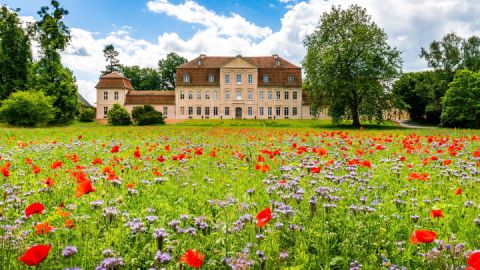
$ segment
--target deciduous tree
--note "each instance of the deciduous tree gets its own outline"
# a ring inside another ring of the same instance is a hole
[[[7,98],[11,93],[20,90],[26,90],[27,88],[29,69],[32,60],[32,56],[29,36],[23,28],[20,20],[17,14],[19,10],[12,10],[5,6],[1,6],[0,11],[0,100]]]
[[[360,127],[360,116],[364,116],[371,120],[383,121],[383,111],[388,107],[388,88],[391,84],[393,79],[399,75],[401,67],[400,52],[388,45],[386,33],[372,21],[366,10],[357,5],[353,5],[345,10],[334,6],[330,11],[323,14],[318,25],[313,33],[307,37],[304,43],[307,48],[307,54],[304,61],[304,67],[306,74],[307,87],[310,91],[309,99],[314,112],[324,107],[328,107],[330,115],[335,122],[348,118],[352,119],[355,127]]]
[[[188,62],[187,59],[173,52],[170,52],[165,59],[161,59],[158,63],[159,73],[161,79],[160,88],[166,90],[175,90],[176,68],[179,66]]]

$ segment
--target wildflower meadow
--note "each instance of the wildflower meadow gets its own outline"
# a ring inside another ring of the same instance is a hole
[[[0,132],[0,269],[21,269],[31,266],[41,269],[381,269],[480,269],[480,188],[480,135],[477,131],[444,129],[430,130],[352,130],[297,128],[240,127],[188,127],[175,125],[162,127],[113,127],[93,126],[31,129],[2,128]]]

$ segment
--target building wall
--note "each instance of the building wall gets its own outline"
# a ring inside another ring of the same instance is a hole
[[[106,114],[104,114],[104,110],[105,106],[109,110],[112,108],[115,103],[117,103],[123,106],[124,106],[126,97],[127,90],[123,89],[97,89],[97,97],[96,114],[96,118],[99,119],[104,119],[106,118]],[[105,91],[107,94],[107,98],[105,101],[104,96]],[[115,92],[119,93],[118,94],[118,99],[115,98]]]

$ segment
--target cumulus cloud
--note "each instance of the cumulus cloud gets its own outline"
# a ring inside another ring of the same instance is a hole
[[[303,43],[304,37],[313,31],[323,13],[331,9],[331,5],[340,5],[345,8],[354,3],[365,7],[375,22],[387,32],[390,44],[401,51],[406,71],[418,70],[426,68],[425,61],[419,57],[420,48],[428,46],[431,41],[440,39],[449,32],[455,32],[465,37],[475,34],[480,35],[478,27],[480,23],[480,2],[476,0],[317,0],[296,1],[278,0],[289,6],[281,20],[281,28],[274,33],[269,27],[259,26],[237,14],[222,15],[203,6],[194,1],[189,0],[176,5],[166,0],[152,0],[147,3],[147,8],[151,12],[169,16],[190,24],[198,30],[191,37],[181,38],[177,33],[167,32],[159,34],[156,43],[134,38],[130,35],[131,28],[123,27],[100,38],[97,34],[72,27],[72,41],[70,46],[63,54],[63,62],[75,72],[79,83],[79,87],[89,101],[94,102],[95,94],[94,86],[105,63],[102,51],[106,44],[113,44],[120,53],[119,58],[122,64],[130,65],[153,66],[169,52],[174,51],[190,59],[202,53],[209,55],[269,55],[277,53],[300,66],[305,52]]]

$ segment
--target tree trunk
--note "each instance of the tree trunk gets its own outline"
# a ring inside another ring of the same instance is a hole
[[[355,128],[359,128],[361,127],[360,122],[357,106],[352,106],[352,118],[353,122],[352,124]]]

